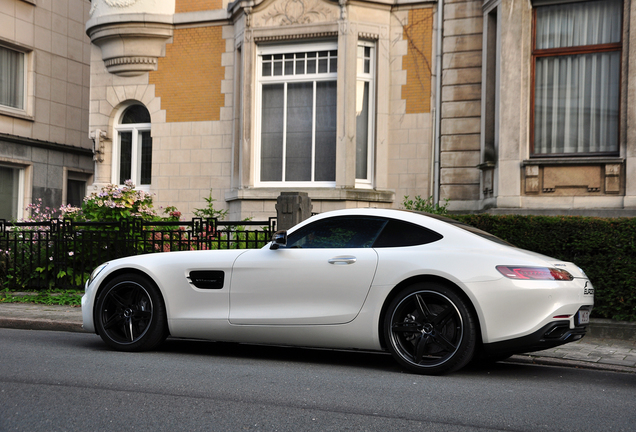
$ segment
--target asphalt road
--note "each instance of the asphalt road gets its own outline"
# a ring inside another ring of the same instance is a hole
[[[170,340],[157,352],[127,354],[109,351],[96,335],[77,333],[0,329],[0,431],[97,431],[107,430],[174,431],[436,431],[633,431],[636,423],[636,374],[500,363],[484,369],[467,369],[448,376],[436,377],[419,376],[402,372],[388,355],[240,345],[193,341]]]

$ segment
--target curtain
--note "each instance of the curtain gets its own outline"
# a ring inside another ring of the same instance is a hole
[[[619,101],[620,85],[620,50],[595,53],[537,57],[535,71],[534,154],[563,154],[605,152],[618,152]],[[621,41],[622,0],[609,0],[542,7],[537,9],[536,38],[536,50],[616,43]]]
[[[356,179],[361,179],[368,180],[368,175],[369,119],[369,98],[370,90],[368,81],[358,80],[356,92]]]
[[[0,105],[3,105],[24,110],[24,53],[19,52],[0,46]]]

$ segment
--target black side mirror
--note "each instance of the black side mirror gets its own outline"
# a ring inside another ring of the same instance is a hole
[[[278,231],[273,235],[272,240],[272,244],[270,245],[270,249],[275,250],[279,248],[281,246],[286,246],[287,242],[287,231],[285,230],[280,230],[282,231]]]

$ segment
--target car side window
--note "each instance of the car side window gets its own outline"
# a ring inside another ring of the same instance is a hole
[[[421,226],[411,223],[394,219],[390,219],[373,245],[374,248],[401,247],[421,245],[431,243],[439,240],[443,238],[441,234]]]
[[[363,217],[335,217],[317,221],[289,234],[286,248],[368,248],[372,246],[386,222],[386,220],[381,218]]]

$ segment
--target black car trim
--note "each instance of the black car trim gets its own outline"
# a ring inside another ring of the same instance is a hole
[[[521,353],[537,351],[555,347],[581,339],[586,333],[587,329],[587,325],[578,326],[571,329],[569,320],[560,320],[549,323],[534,333],[522,337],[499,342],[483,344],[484,353],[489,356],[496,356],[511,355]]]

